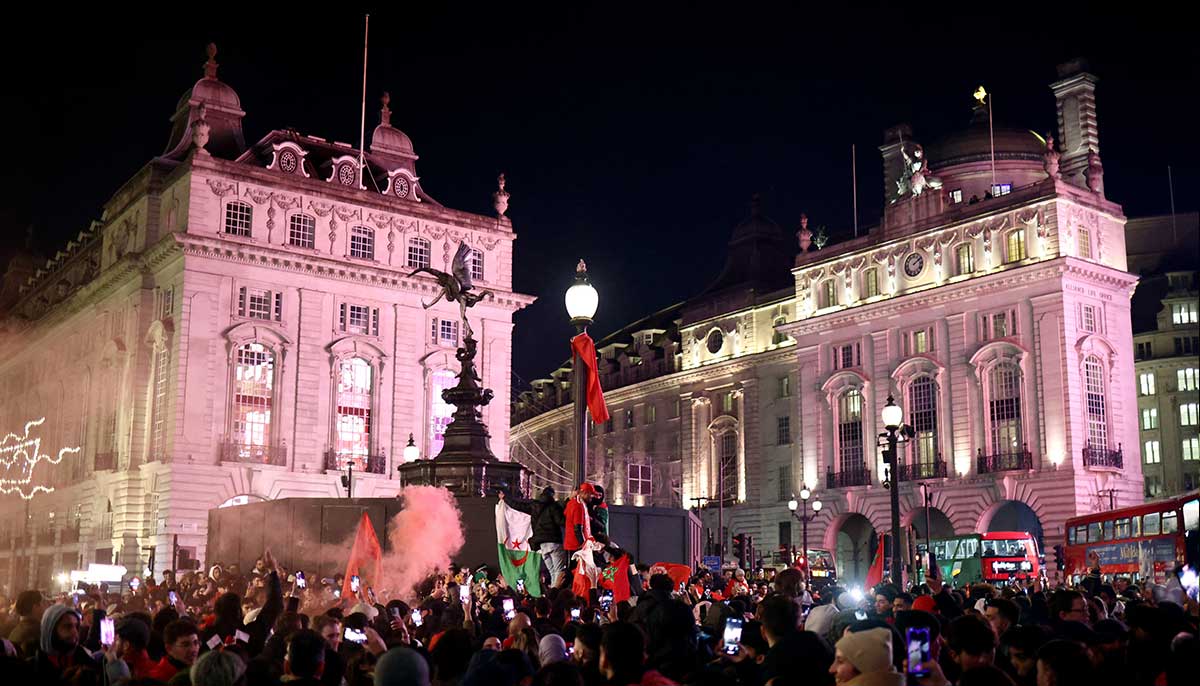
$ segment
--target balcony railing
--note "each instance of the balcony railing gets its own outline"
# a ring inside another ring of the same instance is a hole
[[[1123,453],[1121,444],[1115,449],[1093,447],[1090,443],[1084,447],[1082,453],[1084,467],[1095,467],[1123,469]]]
[[[939,456],[933,462],[923,463],[919,462],[911,464],[900,464],[898,468],[898,477],[899,481],[917,481],[929,479],[946,478],[947,474],[947,469],[945,461]]]
[[[287,460],[287,448],[285,444],[268,445],[264,446],[248,445],[231,441],[224,441],[221,447],[221,461],[226,462],[233,462],[253,464],[261,464],[279,466],[286,466]]]
[[[977,470],[980,474],[1019,470],[1031,470],[1033,466],[1031,453],[1026,449],[1016,451],[987,455],[980,450],[977,457]]]
[[[325,471],[343,471],[349,462],[353,462],[356,471],[377,474],[386,474],[387,459],[385,454],[375,455],[360,455],[340,454],[336,451],[330,450],[325,453],[324,467]]]
[[[117,462],[117,454],[114,450],[110,452],[99,452],[94,455],[94,470],[99,471],[112,470],[116,468]]]
[[[827,472],[827,488],[842,488],[868,485],[871,481],[871,474],[870,470],[863,467],[856,468],[834,472],[831,467]]]

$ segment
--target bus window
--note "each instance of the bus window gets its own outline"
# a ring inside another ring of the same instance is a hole
[[[1155,536],[1160,534],[1160,515],[1157,513],[1152,513],[1144,515],[1143,530],[1143,535],[1148,536]]]
[[[1076,530],[1077,529],[1073,528],[1068,530],[1068,545],[1072,545],[1076,544]]]
[[[1087,526],[1079,526],[1075,528],[1076,536],[1076,540],[1078,544],[1083,544],[1087,542]]]
[[[1114,524],[1113,520],[1108,520],[1103,523],[1103,540],[1108,541],[1113,540],[1114,534]]]
[[[1178,526],[1178,518],[1176,512],[1167,512],[1162,514],[1162,534],[1172,534],[1177,532]]]
[[[1141,523],[1142,519],[1138,516],[1134,516],[1131,518],[1132,528],[1132,537],[1141,537]]]
[[[1098,522],[1092,522],[1087,525],[1088,531],[1087,542],[1091,543],[1100,542],[1101,538],[1101,524]]]
[[[1200,529],[1200,499],[1193,499],[1183,504],[1183,508],[1184,525],[1185,531],[1192,531]]]
[[[1115,521],[1115,530],[1114,535],[1116,539],[1126,539],[1131,537],[1130,529],[1130,518],[1122,518]]]

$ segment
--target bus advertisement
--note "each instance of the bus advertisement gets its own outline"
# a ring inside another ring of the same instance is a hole
[[[983,534],[972,534],[932,540],[934,558],[941,572],[941,578],[956,587],[983,581],[999,584],[1003,584],[1013,580],[1039,577],[1042,569],[1039,550],[1031,535],[1027,532],[990,532]]]
[[[1119,574],[1163,583],[1186,558],[1186,535],[1190,530],[1194,539],[1200,527],[1200,494],[1194,492],[1182,496],[1068,519],[1065,526],[1064,574],[1067,579],[1076,580],[1088,573],[1088,560],[1098,558],[1101,574]]]

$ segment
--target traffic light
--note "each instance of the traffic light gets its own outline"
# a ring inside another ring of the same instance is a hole
[[[747,559],[747,537],[743,534],[738,533],[733,536],[733,552],[734,556],[739,562],[739,567],[743,566]]]
[[[1054,546],[1054,557],[1057,569],[1061,571],[1065,569],[1065,562],[1064,549],[1063,545],[1059,544]]]
[[[756,555],[753,543],[753,537],[747,534],[746,539],[746,547],[747,551],[746,566],[746,570],[753,570],[756,566],[755,561]]]

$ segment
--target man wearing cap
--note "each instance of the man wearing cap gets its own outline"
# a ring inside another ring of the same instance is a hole
[[[875,628],[864,631],[847,633],[835,645],[835,660],[828,670],[833,675],[838,686],[903,686],[906,677],[895,669],[892,662],[892,633],[889,629]]]

